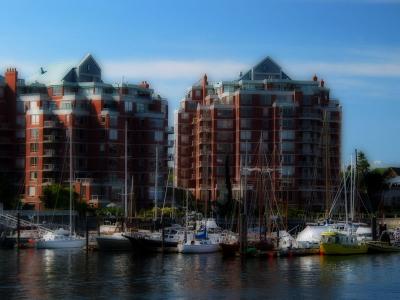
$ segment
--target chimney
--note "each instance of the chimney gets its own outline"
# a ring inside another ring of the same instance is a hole
[[[324,87],[324,80],[322,78],[320,83],[321,87]]]
[[[314,73],[313,80],[315,83],[318,79],[317,75],[315,74]]]
[[[205,99],[207,95],[207,87],[206,87],[208,84],[207,76],[208,75],[204,74],[202,84],[202,88],[203,100],[203,104],[205,104]]]
[[[6,71],[5,75],[5,79],[7,87],[12,94],[15,95],[16,93],[17,87],[18,73],[16,69],[14,68],[8,68]]]

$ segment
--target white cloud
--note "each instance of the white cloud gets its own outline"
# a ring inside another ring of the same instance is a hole
[[[333,75],[352,76],[375,77],[400,77],[400,62],[371,63],[356,63],[334,62],[322,62],[315,61],[311,62],[297,62],[289,63],[290,69],[294,71],[296,74],[309,76],[314,73],[319,74]]]
[[[169,79],[181,79],[196,78],[200,79],[203,74],[206,73],[218,80],[236,78],[241,70],[244,70],[249,67],[246,64],[234,61],[220,60],[154,60],[150,61],[134,60],[128,60],[124,61],[105,61],[102,63],[103,67],[103,72],[109,76],[115,78],[119,78],[122,76],[129,78],[143,79],[150,78],[171,80]]]

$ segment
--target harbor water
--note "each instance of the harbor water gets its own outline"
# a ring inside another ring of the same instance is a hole
[[[197,255],[184,255],[180,254],[137,256],[131,253],[107,253],[95,252],[87,254],[82,250],[41,250],[28,249],[19,251],[13,250],[0,250],[0,299],[311,299],[373,299],[379,297],[383,299],[395,299],[400,297],[400,254],[367,255],[340,257],[315,256],[283,258],[249,258],[245,260],[238,258],[225,259],[219,254]]]

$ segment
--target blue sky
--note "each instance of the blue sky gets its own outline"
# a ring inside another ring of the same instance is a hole
[[[176,108],[186,89],[206,72],[212,81],[235,79],[241,70],[245,70],[267,55],[272,56],[293,79],[310,79],[315,72],[331,89],[331,95],[341,101],[344,113],[343,124],[343,160],[347,161],[355,148],[363,150],[376,165],[400,165],[400,96],[400,0],[338,0],[224,1],[154,1],[150,0],[142,1],[49,1],[37,0],[33,1],[9,1],[2,3],[0,14],[0,71],[15,65],[26,79],[38,71],[40,66],[63,63],[76,64],[86,53],[91,52],[103,67],[103,75],[110,81],[120,81],[122,76],[133,83],[147,79],[158,92],[169,99],[171,111]]]

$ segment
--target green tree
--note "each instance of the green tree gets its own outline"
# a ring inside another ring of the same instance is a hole
[[[41,200],[44,204],[47,209],[69,209],[70,189],[59,184],[51,184],[53,185],[46,186],[43,190],[43,194]],[[73,204],[78,204],[78,197],[77,193],[73,192]]]

